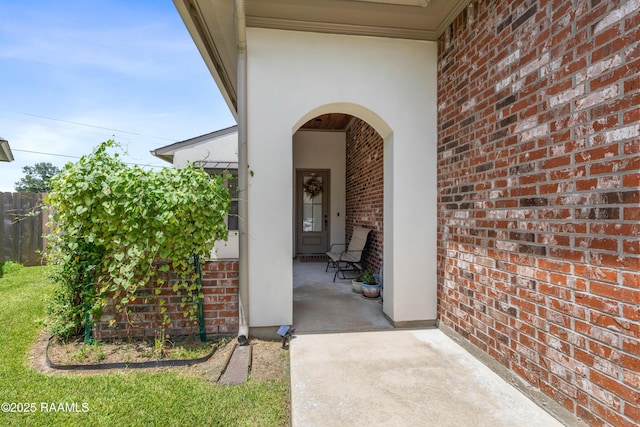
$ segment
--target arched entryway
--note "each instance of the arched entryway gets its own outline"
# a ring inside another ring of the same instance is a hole
[[[350,293],[350,280],[339,280],[333,284],[333,272],[325,273],[324,254],[332,243],[349,242],[354,228],[361,226],[372,230],[363,257],[362,266],[382,275],[384,262],[384,149],[385,139],[373,125],[363,119],[361,115],[371,118],[390,136],[388,126],[378,117],[370,111],[358,106],[342,104],[322,107],[306,115],[309,119],[299,125],[293,135],[293,186],[294,202],[293,247],[294,257],[293,280],[294,292],[293,312],[294,324],[305,329],[312,328],[310,332],[377,329],[391,327],[383,313],[382,301],[353,301],[361,296]],[[313,191],[319,188],[320,192],[314,195]]]
[[[385,292],[383,311],[395,326],[414,326],[416,322],[435,321],[437,310],[437,176],[435,165],[437,157],[437,49],[429,43],[388,40],[381,44],[377,38],[342,36],[328,34],[273,31],[254,28],[248,31],[247,104],[248,177],[247,192],[247,257],[250,324],[252,328],[293,323],[292,255],[295,254],[293,232],[294,195],[293,138],[303,124],[324,114],[335,113],[349,114],[366,121],[384,140],[384,221],[383,254]]]

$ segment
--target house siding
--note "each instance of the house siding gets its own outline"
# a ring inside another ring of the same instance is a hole
[[[202,268],[202,287],[204,296],[203,305],[206,333],[212,335],[237,334],[239,317],[238,306],[238,260],[214,260],[203,263]],[[116,311],[113,303],[109,304],[104,310],[99,321],[95,322],[93,326],[94,337],[100,340],[133,337],[154,337],[155,333],[161,329],[160,306],[155,299],[144,299],[145,295],[155,295],[152,289],[138,290],[139,298],[129,303],[129,322],[124,314]],[[171,336],[181,336],[198,334],[200,330],[198,322],[184,317],[184,310],[181,306],[182,297],[176,295],[172,290],[173,282],[170,272],[164,276],[165,285],[160,287],[161,293],[158,298],[163,298],[167,301],[162,307],[167,309],[166,314],[170,316],[171,323],[166,332]],[[110,325],[111,320],[115,320],[114,324]]]
[[[381,273],[383,254],[383,242],[384,184],[383,139],[371,126],[364,121],[356,118],[346,132],[346,241],[350,241],[355,226],[362,226],[373,230],[369,237],[363,258],[364,267],[371,269],[375,273]]]
[[[632,426],[640,424],[640,209],[639,205],[640,165],[640,1],[542,1],[525,0],[519,1],[473,1],[438,41],[438,314],[440,322],[456,331],[464,339],[509,369],[512,373],[590,425]]]

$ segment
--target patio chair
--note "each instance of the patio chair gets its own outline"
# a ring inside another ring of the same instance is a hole
[[[332,244],[329,251],[325,254],[329,257],[325,271],[327,272],[329,267],[336,268],[333,280],[334,283],[340,273],[342,279],[346,279],[344,271],[354,271],[358,272],[362,270],[360,263],[362,258],[362,254],[368,238],[369,233],[373,230],[362,227],[355,227],[350,241],[348,246],[345,244]],[[342,251],[335,251],[333,247],[339,247],[341,246],[347,248]]]

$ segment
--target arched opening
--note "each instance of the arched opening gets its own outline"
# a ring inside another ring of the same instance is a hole
[[[293,250],[294,254],[293,283],[293,321],[300,332],[345,331],[390,328],[390,323],[384,318],[382,297],[374,302],[352,292],[350,279],[356,276],[356,272],[346,273],[346,280],[338,277],[334,283],[334,272],[330,269],[326,272],[326,253],[332,244],[349,243],[355,227],[364,227],[371,230],[359,267],[382,275],[384,266],[384,205],[385,139],[380,130],[390,137],[391,131],[386,123],[369,110],[353,104],[334,104],[316,109],[302,117],[293,131],[293,187],[294,201]],[[313,197],[309,190],[319,188],[311,185],[320,182],[321,192]]]

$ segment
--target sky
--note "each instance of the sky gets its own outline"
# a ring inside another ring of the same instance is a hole
[[[235,121],[171,0],[66,0],[60,1],[30,0],[24,1],[0,0],[0,137],[8,140],[15,160],[11,162],[0,162],[0,192],[11,192],[23,174],[23,167],[47,161],[59,167],[91,152],[100,142],[113,139],[121,143],[126,151],[125,162],[148,167],[162,167],[170,164],[151,155],[151,150],[234,125]]]

